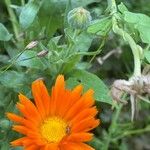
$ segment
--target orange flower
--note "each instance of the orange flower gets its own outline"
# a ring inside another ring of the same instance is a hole
[[[18,124],[12,126],[14,130],[24,135],[24,137],[18,139],[12,142],[11,141],[12,146],[23,146],[25,150],[94,150],[93,148],[84,143],[92,139],[92,133],[88,132],[99,125],[99,120],[94,119],[97,111],[94,105],[93,90],[89,90],[84,94],[82,96],[82,86],[78,85],[76,88],[71,91],[65,88],[65,84],[63,75],[59,75],[56,80],[55,86],[52,89],[51,96],[49,95],[47,90],[45,86],[41,80],[37,80],[32,83],[32,91],[35,103],[35,104],[31,102],[28,98],[21,94],[19,96],[20,101],[17,103],[17,107],[23,116],[21,116],[11,113],[7,113],[8,118]]]

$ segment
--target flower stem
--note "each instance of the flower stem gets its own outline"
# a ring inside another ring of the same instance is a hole
[[[13,10],[10,6],[11,4],[11,0],[5,0],[5,3],[9,14],[10,18],[13,28],[13,29],[16,39],[19,37],[18,24],[18,22],[15,14]]]
[[[25,4],[25,0],[21,0],[21,5],[24,6]]]
[[[121,103],[120,106],[119,104],[116,108],[116,111],[114,115],[113,116],[112,122],[110,128],[109,126],[109,130],[108,137],[107,135],[105,142],[104,140],[103,148],[102,146],[101,150],[108,150],[109,148],[110,142],[111,144],[113,134],[116,132],[116,128],[118,127],[117,124],[120,114],[121,110],[123,106]]]
[[[128,33],[118,26],[118,22],[117,22],[118,20],[117,19],[118,17],[116,11],[117,13],[117,8],[115,0],[111,0],[112,3],[111,12],[113,16],[112,17],[113,30],[114,32],[115,33],[123,37],[123,38],[130,46],[133,54],[134,60],[134,71],[133,76],[141,76],[141,66],[140,51],[140,47],[136,44],[134,40],[130,35],[129,33]]]
[[[142,129],[133,130],[129,131],[125,131],[123,134],[119,136],[114,138],[113,140],[115,141],[123,138],[131,135],[140,134],[147,132],[150,132],[150,126],[148,126]]]

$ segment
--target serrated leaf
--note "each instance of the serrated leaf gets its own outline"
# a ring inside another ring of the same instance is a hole
[[[0,41],[8,41],[12,38],[12,34],[10,34],[3,24],[0,23]]]
[[[100,19],[96,21],[95,21],[88,27],[87,32],[103,36],[107,36],[106,35],[110,30],[112,26],[112,23],[111,18],[107,17],[106,18]]]
[[[19,17],[19,21],[23,29],[28,29],[26,28],[30,27],[34,20],[37,15],[38,12],[40,8],[42,2],[34,1],[29,1],[23,8]]]
[[[79,84],[82,84],[84,87],[84,91],[87,91],[89,89],[93,89],[95,94],[94,93],[94,98],[95,96],[96,101],[104,102],[105,103],[112,104],[112,100],[110,96],[109,95],[109,90],[102,80],[95,75],[86,71],[80,70],[75,70],[74,72],[73,70],[72,76],[67,80],[67,84],[69,88],[72,88]]]
[[[16,61],[16,64],[21,66],[25,66],[26,67],[38,69],[42,70],[45,69],[46,66],[44,64],[41,59],[37,57],[37,53],[34,51],[28,50],[30,51],[26,51],[22,54],[21,55]]]

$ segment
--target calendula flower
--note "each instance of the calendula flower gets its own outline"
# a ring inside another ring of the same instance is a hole
[[[95,118],[97,111],[94,105],[93,90],[89,90],[84,94],[82,96],[82,87],[83,86],[79,85],[72,90],[72,91],[65,88],[64,76],[59,75],[56,80],[55,84],[51,91],[51,95],[50,96],[42,80],[37,80],[32,83],[32,91],[35,103],[35,104],[26,97],[20,93],[19,97],[20,101],[16,105],[22,115],[17,115],[13,113],[7,113],[8,118],[17,123],[13,126],[13,130],[14,130],[24,135],[23,137],[11,142],[11,146],[22,146],[26,150],[93,150],[93,148],[84,143],[92,139],[92,135],[89,131],[93,129],[99,125],[99,120]]]

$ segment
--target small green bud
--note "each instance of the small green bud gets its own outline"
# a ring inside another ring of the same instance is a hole
[[[90,23],[92,19],[91,14],[90,16],[90,12],[85,9],[81,7],[77,7],[79,8],[75,8],[68,13],[68,17],[67,17],[69,25],[73,28],[78,29],[83,29],[87,27]]]

